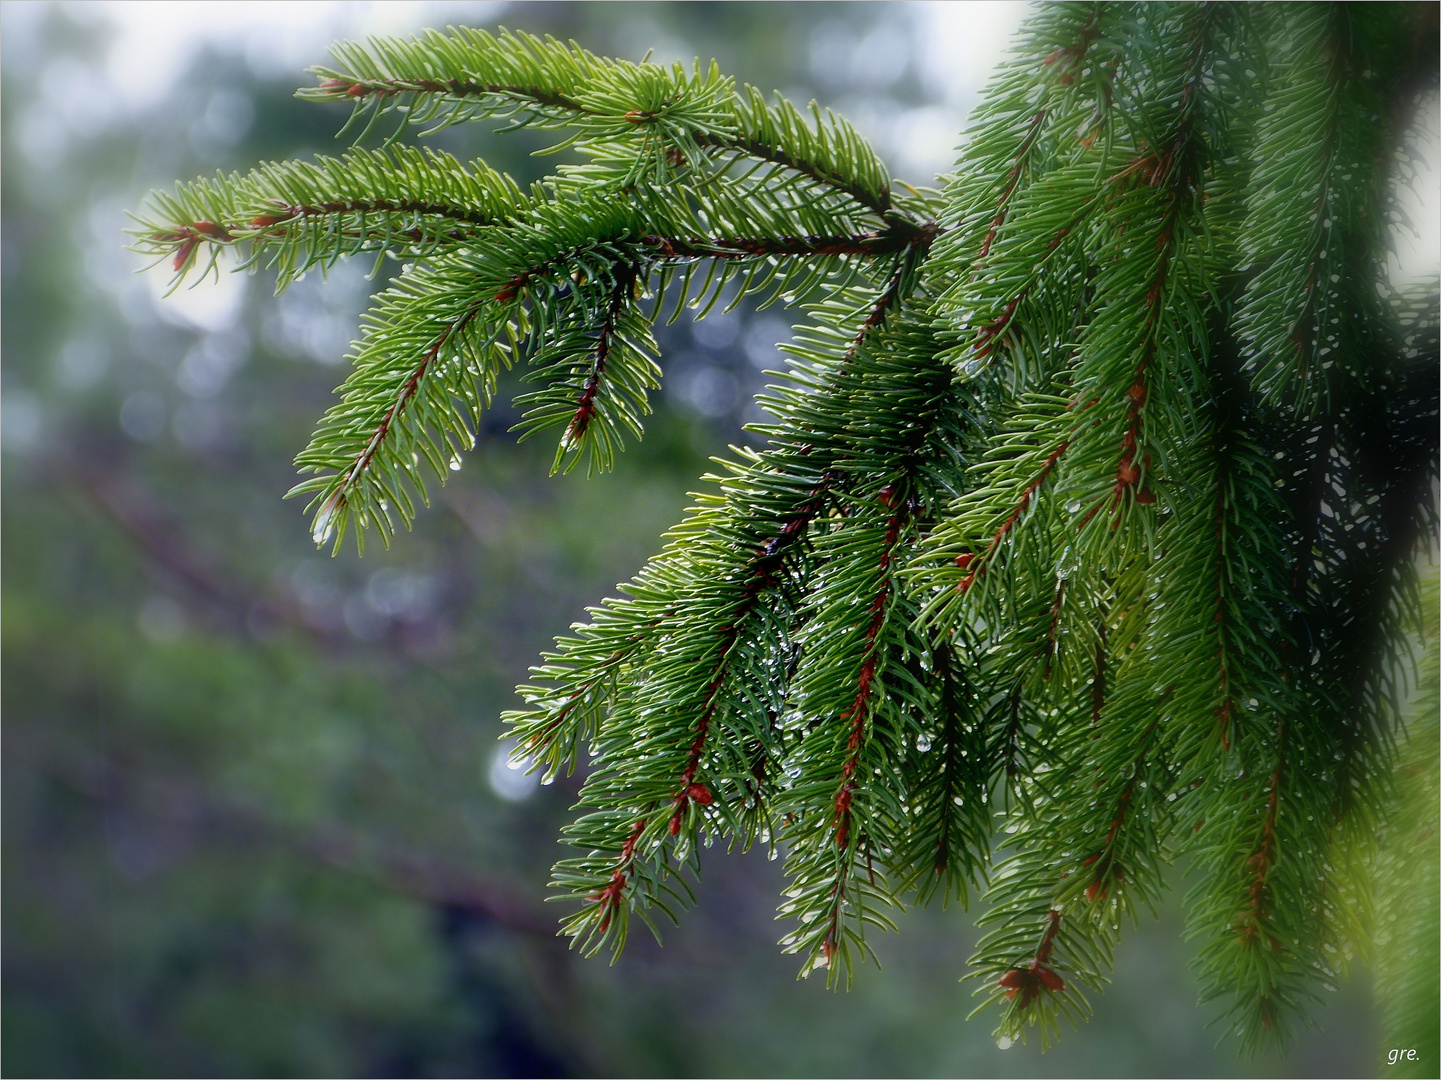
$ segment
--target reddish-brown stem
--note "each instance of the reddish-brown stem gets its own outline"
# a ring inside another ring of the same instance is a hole
[[[680,834],[687,808],[692,801],[707,805],[713,797],[709,787],[695,784],[695,777],[705,746],[711,720],[719,701],[719,692],[725,680],[729,654],[738,636],[740,619],[736,618],[723,636],[720,652],[707,687],[703,704],[696,726],[696,733],[688,754],[678,790],[673,799],[674,810],[669,825],[669,831],[672,836]]]
[[[246,222],[232,223],[231,229],[272,229],[291,224],[296,220],[342,214],[397,213],[437,217],[473,228],[482,228],[495,225],[497,221],[489,219],[479,219],[452,205],[418,200],[357,199],[345,201],[337,200],[306,204],[279,204]],[[417,230],[406,230],[402,235],[410,235]]]
[[[1027,485],[1018,501],[989,543],[982,555],[967,562],[970,571],[957,587],[960,593],[966,592],[978,576],[984,575],[989,561],[1029,505],[1031,499],[1047,478],[1069,445],[1069,441],[1063,441],[1048,457],[1036,477]]]
[[[1160,255],[1145,298],[1146,313],[1141,334],[1141,357],[1127,394],[1128,406],[1126,428],[1118,461],[1112,503],[1118,505],[1126,492],[1142,484],[1142,464],[1149,468],[1148,457],[1136,462],[1142,435],[1143,409],[1149,393],[1148,370],[1155,353],[1159,325],[1165,306],[1165,290],[1175,253],[1173,241],[1184,197],[1195,185],[1194,167],[1195,101],[1203,77],[1206,51],[1202,45],[1212,8],[1208,6],[1204,11],[1193,35],[1192,56],[1177,105],[1179,116],[1175,134],[1164,152],[1138,157],[1124,173],[1139,172],[1145,183],[1166,189],[1166,205],[1155,242]],[[1155,495],[1142,486],[1135,497],[1138,503],[1154,503]],[[1118,517],[1112,521],[1113,529],[1119,525]]]
[[[1061,925],[1062,915],[1058,909],[1051,909],[1047,916],[1047,924],[1034,957],[1026,967],[1014,967],[1006,971],[999,981],[999,985],[1006,989],[1008,998],[1019,999],[1019,1007],[1024,1010],[1044,991],[1063,992],[1066,988],[1064,981],[1049,965],[1055,942]]]
[[[358,455],[345,477],[326,502],[325,510],[333,513],[347,498],[347,492],[371,464],[399,414],[416,394],[426,374],[448,341],[461,331],[481,310],[480,302],[472,302],[461,315],[444,330],[411,373],[397,394],[396,398],[376,428],[363,451]]]
[[[1254,942],[1266,917],[1266,905],[1269,873],[1273,864],[1275,840],[1275,826],[1279,805],[1279,793],[1283,776],[1281,749],[1284,732],[1284,720],[1277,727],[1277,763],[1270,778],[1266,810],[1262,825],[1261,840],[1256,851],[1247,861],[1246,865],[1250,872],[1251,879],[1248,888],[1248,911],[1240,933],[1247,946]],[[1274,952],[1280,950],[1280,942],[1268,933],[1266,945]]]
[[[626,886],[634,871],[635,849],[647,823],[647,818],[641,818],[634,824],[623,845],[622,850],[609,882],[594,897],[602,912],[599,930],[603,934],[609,927],[612,919],[622,900]]]
[[[934,223],[927,223],[916,230],[908,229],[901,231],[890,229],[854,234],[847,234],[764,237],[729,237],[697,238],[651,235],[642,236],[641,243],[656,249],[659,257],[665,259],[737,259],[776,256],[794,257],[851,255],[870,256],[898,254],[914,246],[927,246],[943,229]]]
[[[225,225],[203,220],[198,220],[189,224],[181,224],[172,229],[162,230],[153,234],[151,238],[154,242],[161,243],[188,244],[194,245],[204,241],[231,242],[234,238]]]
[[[635,267],[623,267],[616,275],[607,309],[598,333],[591,371],[577,400],[577,406],[565,436],[565,444],[573,446],[581,440],[596,412],[596,401],[615,334],[617,321],[622,310],[634,291],[637,274]]]
[[[850,707],[843,716],[850,720],[850,733],[847,744],[848,757],[842,769],[841,782],[835,797],[835,835],[837,847],[844,851],[848,845],[854,778],[864,740],[876,666],[878,659],[877,638],[884,621],[891,593],[892,577],[890,569],[894,548],[905,519],[904,513],[899,511],[890,517],[884,536],[880,561],[881,583],[870,605],[864,648],[864,658],[857,679],[857,692]]]
[[[163,231],[152,236],[152,240],[157,243],[177,245],[172,263],[173,269],[178,273],[184,269],[191,256],[199,245],[207,241],[229,242],[234,239],[224,226],[208,221],[200,220],[188,225],[180,225],[172,230]]]
[[[973,349],[973,355],[979,359],[984,359],[992,353],[998,341],[1013,319],[1028,290],[1023,289],[1003,308],[1000,315],[981,329]]]
[[[1126,429],[1117,466],[1116,483],[1113,492],[1113,503],[1118,503],[1127,489],[1134,487],[1141,481],[1141,469],[1135,461],[1142,432],[1142,411],[1148,395],[1147,373],[1156,348],[1156,335],[1163,307],[1164,290],[1173,254],[1171,242],[1177,209],[1177,198],[1174,194],[1168,206],[1157,242],[1163,253],[1146,297],[1146,315],[1142,330],[1143,343],[1140,362],[1136,368],[1132,384],[1127,392],[1128,405]],[[1139,501],[1155,501],[1144,489],[1137,497]]]
[[[1017,189],[1028,157],[1036,145],[1048,108],[1043,106],[1031,119],[997,203],[997,209],[976,259],[977,266],[988,255],[1009,212],[1009,204]],[[980,329],[973,351],[977,358],[984,359],[992,353],[1029,291],[1028,285],[1008,302],[998,317]],[[1079,40],[1073,47],[1058,49],[1042,62],[1048,65],[1060,62],[1058,82],[1068,85],[1090,45],[1098,35],[1093,16],[1083,29]],[[1046,247],[1048,252],[1055,251],[1097,202],[1093,198],[1084,204],[1073,219],[1056,232]],[[1109,100],[1109,78],[1105,84]],[[1109,76],[1115,77],[1113,67]]]
[[[979,359],[984,359],[993,353],[1002,336],[1013,321],[1021,305],[1029,294],[1031,286],[1027,285],[1018,291],[1016,295],[1008,302],[995,319],[981,327],[972,348],[972,355]],[[1086,201],[1067,224],[1057,231],[1047,244],[1047,258],[1070,234],[1100,201],[1097,197]]]
[[[862,323],[847,349],[844,359],[844,363],[849,363],[865,340],[873,331],[883,323],[888,312],[901,299],[901,290],[906,270],[903,259],[902,265],[898,266],[866,318]]]
[[[706,743],[710,724],[720,700],[720,692],[728,672],[730,657],[745,619],[752,613],[764,589],[773,584],[786,553],[801,540],[809,523],[824,503],[825,494],[837,476],[828,470],[786,522],[778,534],[756,549],[745,584],[727,625],[723,627],[720,649],[706,689],[693,740],[677,791],[672,800],[674,807],[669,827],[671,835],[678,835],[682,828],[686,809],[692,801],[707,804],[714,795],[709,788],[695,781]]]
[[[751,611],[763,587],[771,583],[787,549],[801,539],[809,522],[822,506],[825,493],[839,477],[833,470],[826,470],[820,481],[782,529],[781,533],[759,548],[736,612],[732,616],[711,678],[679,790],[673,800],[675,807],[670,824],[672,836],[680,833],[687,805],[694,799],[695,777],[704,748],[710,722],[719,699],[718,694],[724,681],[726,665],[743,620]],[[898,267],[850,344],[844,362],[849,363],[865,339],[881,325],[890,309],[899,302],[906,269],[904,264]],[[889,533],[881,567],[888,567],[894,538]],[[922,238],[912,243],[928,246],[936,233],[928,227]],[[863,683],[868,687],[871,676],[862,670]],[[874,658],[867,658],[873,675]],[[706,798],[712,794],[702,786]],[[843,838],[839,846],[846,846]]]
[[[849,846],[855,778],[865,737],[878,655],[878,637],[885,620],[892,584],[891,565],[895,546],[909,513],[908,508],[902,503],[888,519],[879,564],[881,582],[870,606],[864,645],[864,656],[857,679],[857,692],[850,707],[841,717],[850,721],[850,732],[847,743],[848,756],[841,770],[841,780],[833,800],[834,811],[833,828],[837,848],[844,853]],[[823,943],[824,956],[829,960],[838,946],[844,875],[843,871],[838,874],[833,886],[828,928]]]
[[[1108,656],[1106,627],[1103,622],[1098,628],[1098,635],[1095,653],[1094,670],[1091,691],[1091,725],[1096,728],[1100,722],[1106,698],[1107,688],[1107,662]]]
[[[984,259],[988,254],[1000,228],[1004,222],[1008,212],[1008,204],[1018,185],[1024,170],[1026,160],[1038,137],[1042,123],[1048,111],[1044,107],[1036,112],[1028,127],[1027,133],[1018,151],[1012,168],[997,204],[997,210],[985,239],[977,255],[977,261]]]
[[[986,237],[977,255],[978,262],[987,256],[1008,213],[1009,203],[1019,184],[1028,158],[1037,143],[1043,123],[1050,109],[1044,105],[1033,115],[997,202],[997,208]],[[1045,66],[1056,65],[1057,82],[1063,85],[1070,85],[1075,72],[1098,33],[1094,25],[1094,11],[1082,30],[1076,43],[1069,47],[1059,48],[1044,59]]]
[[[340,98],[359,99],[367,97],[383,98],[405,93],[445,95],[454,98],[489,96],[520,98],[539,107],[580,114],[587,112],[586,106],[573,98],[538,87],[464,80],[362,80],[350,83],[340,79],[327,79],[318,88]],[[752,138],[715,132],[695,132],[692,136],[697,147],[732,151],[780,165],[843,193],[868,210],[883,217],[892,211],[890,191],[887,186],[874,193],[858,183],[827,172],[813,163],[797,159],[782,149]],[[638,125],[653,121],[659,114],[633,110],[625,116],[628,121]]]
[[[1036,962],[1044,964],[1049,961],[1061,925],[1062,915],[1059,910],[1053,909],[1048,914],[1048,923],[1035,957]]]
[[[1086,899],[1091,902],[1106,901],[1111,884],[1120,884],[1124,879],[1124,869],[1116,862],[1113,847],[1116,838],[1126,821],[1145,758],[1146,748],[1158,725],[1153,722],[1143,737],[1141,753],[1133,760],[1131,776],[1115,802],[1116,809],[1099,850],[1083,860],[1082,867],[1091,869],[1092,879],[1085,892]]]

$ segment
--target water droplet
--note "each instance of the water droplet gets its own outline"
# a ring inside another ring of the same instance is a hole
[[[451,471],[459,471],[461,467],[461,461],[458,455],[452,457],[449,463],[449,467]]]
[[[1010,1036],[1001,1036],[997,1041],[997,1047],[1001,1050],[1007,1050],[1013,1045],[1014,1041]]]
[[[932,741],[929,735],[923,733],[917,736],[916,741],[916,749],[923,753],[928,751],[932,745]]]
[[[318,546],[326,543],[334,533],[334,526],[336,514],[335,502],[331,500],[316,515],[312,531],[313,540]]]

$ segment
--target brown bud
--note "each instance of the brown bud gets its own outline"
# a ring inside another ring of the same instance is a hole
[[[700,783],[694,783],[687,788],[686,795],[693,801],[701,805],[710,805],[713,800],[713,795],[709,788],[705,785]]]
[[[1061,992],[1065,990],[1065,984],[1062,978],[1054,971],[1045,967],[1039,967],[1036,972],[1040,981],[1045,988],[1054,992]]]
[[[188,239],[182,243],[176,251],[172,264],[174,270],[178,272],[182,270],[192,255],[198,242],[194,239]]]

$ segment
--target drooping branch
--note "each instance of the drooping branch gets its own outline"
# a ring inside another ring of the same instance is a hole
[[[391,404],[373,431],[366,445],[344,472],[343,477],[326,499],[317,517],[315,533],[319,538],[328,535],[331,524],[346,504],[349,492],[367,472],[396,423],[398,418],[412,401],[446,345],[465,329],[483,310],[483,303],[478,300],[472,302],[437,338],[416,364],[397,392]]]
[[[1118,505],[1128,490],[1135,489],[1151,466],[1148,458],[1138,462],[1144,410],[1149,392],[1148,375],[1156,352],[1161,321],[1168,308],[1166,289],[1176,254],[1176,233],[1182,212],[1199,197],[1199,155],[1197,121],[1198,97],[1209,56],[1208,39],[1215,4],[1203,4],[1192,34],[1192,52],[1176,106],[1178,113],[1175,132],[1163,151],[1141,156],[1124,171],[1137,173],[1146,184],[1164,190],[1165,205],[1156,235],[1157,262],[1145,296],[1145,314],[1141,329],[1140,358],[1127,394],[1126,427],[1118,460],[1112,502]],[[1153,504],[1157,497],[1143,485],[1135,494],[1136,503]]]
[[[1026,133],[1016,153],[1012,167],[1003,186],[986,236],[977,255],[977,263],[985,259],[1006,219],[1012,198],[1016,192],[1039,142],[1044,123],[1052,111],[1049,104],[1042,104],[1027,125]],[[1073,45],[1057,49],[1042,61],[1044,66],[1053,67],[1057,83],[1068,85],[1073,81],[1076,71],[1081,68],[1087,51],[1099,35],[1096,19],[1097,11],[1093,10]]]
[[[836,472],[828,470],[783,525],[778,534],[756,549],[739,598],[727,624],[723,626],[718,655],[695,726],[695,734],[673,802],[675,807],[670,824],[671,835],[679,835],[687,807],[692,801],[707,805],[714,795],[709,788],[695,780],[704,751],[713,715],[721,701],[720,692],[725,682],[743,624],[754,614],[766,590],[776,585],[785,557],[802,540],[810,523],[823,507],[829,488],[840,479]]]
[[[1048,913],[1046,926],[1033,958],[1025,967],[1012,967],[1000,977],[999,985],[1006,989],[1006,997],[1016,1001],[1018,1008],[1024,1012],[1044,991],[1056,993],[1064,992],[1066,988],[1064,980],[1049,965],[1055,942],[1061,926],[1062,912],[1053,908]]]
[[[601,911],[599,932],[603,933],[608,929],[617,910],[623,901],[627,885],[633,876],[637,845],[645,829],[648,819],[643,817],[635,822],[622,847],[610,880],[593,898]]]
[[[596,411],[596,399],[606,372],[606,367],[621,310],[631,299],[637,279],[637,269],[628,265],[618,272],[611,289],[611,296],[597,334],[591,371],[577,400],[575,412],[564,436],[565,444],[575,445],[583,438]]]
[[[958,556],[955,563],[968,573],[956,587],[958,593],[966,593],[977,578],[984,575],[993,556],[1029,506],[1031,500],[1047,479],[1071,443],[1067,440],[1055,448],[1045,461],[1041,469],[1025,488],[1017,502],[989,542],[984,552],[979,556],[968,553]]]
[[[847,757],[842,767],[839,785],[834,796],[832,829],[836,846],[841,853],[840,866],[845,867],[845,854],[851,842],[852,808],[857,783],[856,776],[862,750],[867,738],[879,651],[879,634],[888,614],[893,588],[892,564],[898,539],[911,514],[911,508],[897,499],[898,505],[887,521],[879,558],[880,583],[869,607],[861,664],[856,680],[856,692],[851,704],[841,718],[848,721]],[[845,871],[840,868],[833,883],[826,933],[822,941],[822,952],[828,964],[833,959],[839,945],[840,921],[845,901]]]
[[[1086,901],[1104,903],[1108,898],[1110,889],[1123,883],[1125,879],[1125,869],[1116,859],[1115,846],[1118,835],[1126,824],[1138,785],[1142,784],[1143,768],[1147,761],[1153,738],[1159,726],[1159,721],[1153,721],[1142,735],[1137,753],[1130,765],[1131,775],[1114,803],[1114,811],[1099,849],[1083,859],[1082,866],[1089,869],[1091,880],[1085,891]]]

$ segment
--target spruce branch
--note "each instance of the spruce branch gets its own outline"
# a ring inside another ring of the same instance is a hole
[[[848,124],[815,108],[810,124],[787,101],[768,106],[762,93],[747,86],[739,96],[714,66],[688,74],[680,63],[669,67],[600,59],[577,47],[504,30],[497,38],[482,31],[452,28],[447,35],[432,31],[412,40],[344,43],[333,50],[340,67],[311,69],[321,82],[299,95],[316,101],[353,101],[357,118],[368,110],[373,121],[390,111],[403,113],[403,125],[430,124],[432,129],[495,115],[509,120],[512,127],[574,128],[573,141],[585,150],[589,142],[617,138],[641,144],[635,160],[651,162],[664,180],[669,151],[678,151],[683,160],[710,150],[772,163],[841,193],[882,219],[894,213],[888,175],[869,148]]]
[[[352,124],[399,121],[389,147],[198,181],[152,199],[136,245],[185,275],[233,249],[244,267],[275,266],[280,284],[354,254],[395,257],[404,267],[365,320],[340,397],[299,459],[319,541],[411,522],[427,473],[456,468],[505,368],[527,364],[521,435],[557,433],[553,470],[607,469],[641,428],[662,373],[653,322],[752,301],[803,312],[749,447],[724,458],[658,556],[546,652],[506,722],[531,768],[588,773],[553,883],[574,946],[619,954],[634,918],[678,917],[707,845],[786,847],[785,948],[841,986],[905,900],[988,898],[972,974],[1005,1042],[1082,1020],[1107,979],[1122,924],[1155,907],[1175,858],[1195,868],[1188,923],[1203,991],[1247,1050],[1284,1037],[1312,999],[1368,951],[1367,896],[1395,915],[1417,894],[1394,853],[1420,819],[1397,759],[1426,774],[1402,721],[1420,607],[1415,561],[1436,536],[1437,303],[1434,286],[1396,296],[1383,283],[1388,162],[1433,52],[1417,52],[1417,12],[1378,8],[1087,3],[1040,8],[985,96],[944,194],[899,185],[850,125],[813,105],[808,114],[707,68],[608,60],[551,39],[467,30],[341,46],[304,98],[353,104]],[[405,130],[489,118],[550,131],[580,156],[527,192],[486,168],[399,145]],[[1385,926],[1375,932],[1386,978],[1409,987],[1396,958],[1413,938]]]
[[[382,151],[354,150],[337,158],[319,157],[313,162],[268,163],[248,173],[178,185],[172,194],[156,193],[137,219],[136,250],[160,259],[170,257],[178,281],[203,260],[210,266],[219,248],[239,248],[241,268],[265,266],[276,270],[278,291],[316,265],[326,269],[345,256],[388,251],[402,258],[426,257],[523,213],[529,201],[510,179],[477,162],[469,170],[447,153],[399,146]]]

